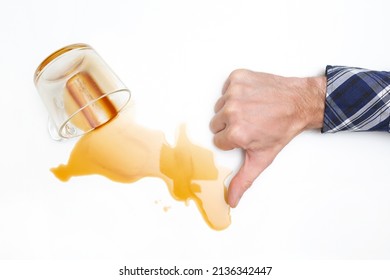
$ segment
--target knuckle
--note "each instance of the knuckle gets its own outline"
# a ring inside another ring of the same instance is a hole
[[[227,119],[229,119],[233,117],[238,114],[239,114],[239,108],[240,108],[237,103],[234,99],[230,99],[225,103],[224,114]]]
[[[227,98],[230,99],[235,99],[235,97],[241,95],[243,92],[245,88],[245,86],[241,83],[236,82],[232,82],[229,87],[229,88],[226,93]]]
[[[237,81],[232,81],[229,86],[225,93],[225,97],[227,100],[234,99],[232,100],[245,98],[245,96],[249,93],[253,91],[253,86],[247,81],[243,81],[245,80],[240,81],[236,80]]]
[[[234,126],[230,126],[226,133],[226,139],[230,142],[240,147],[245,147],[245,137],[244,133],[242,133],[242,128],[236,125],[232,125]]]
[[[237,102],[231,102],[231,104],[228,104],[224,109],[222,113],[223,118],[232,130],[238,130],[242,122],[241,123],[242,115],[242,110],[239,105],[238,107],[236,103]]]
[[[249,70],[243,69],[235,69],[237,70],[233,70],[229,76],[230,81],[234,82],[235,81],[240,81],[248,75]]]
[[[235,146],[245,149],[249,147],[250,140],[249,142],[250,137],[248,133],[244,129],[242,125],[238,124],[237,124],[229,127],[229,128],[226,132],[226,137],[232,144],[233,142]]]

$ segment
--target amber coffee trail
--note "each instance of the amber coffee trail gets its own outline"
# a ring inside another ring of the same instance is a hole
[[[217,168],[214,162],[213,153],[205,148],[195,145],[188,139],[184,125],[180,127],[180,132],[175,146],[169,145],[162,132],[149,129],[137,124],[133,121],[129,110],[125,110],[108,123],[81,137],[75,146],[66,165],[61,165],[51,170],[61,181],[67,181],[73,176],[100,174],[114,181],[126,183],[131,183],[145,177],[158,177],[165,181],[170,193],[174,199],[181,201],[193,200],[196,204],[204,219],[211,228],[218,230],[226,229],[230,224],[230,209],[225,199],[226,191],[224,181],[230,172],[222,168]]]

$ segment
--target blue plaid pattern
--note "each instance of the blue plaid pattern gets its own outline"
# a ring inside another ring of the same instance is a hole
[[[366,70],[368,69],[339,66],[327,66],[326,70],[327,84],[326,100],[322,132],[336,132],[345,130],[354,131],[385,131],[390,132],[389,124],[390,118],[390,72]]]

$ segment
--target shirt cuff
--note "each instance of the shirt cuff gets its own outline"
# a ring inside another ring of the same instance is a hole
[[[380,71],[374,71],[355,67],[333,66],[328,65],[326,69],[327,85],[323,127],[321,132],[356,131],[385,131],[390,132],[389,124],[390,118],[390,72]]]

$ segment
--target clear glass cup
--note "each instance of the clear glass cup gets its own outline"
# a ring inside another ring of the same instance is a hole
[[[57,140],[70,138],[82,135],[98,127],[107,122],[118,114],[126,105],[130,101],[131,93],[115,74],[91,46],[84,44],[74,44],[65,47],[55,52],[45,59],[38,67],[34,75],[34,79],[35,85],[49,113],[49,131],[51,136]]]

